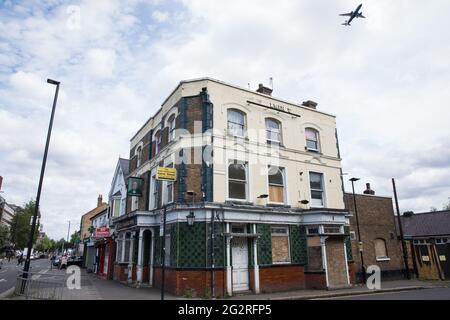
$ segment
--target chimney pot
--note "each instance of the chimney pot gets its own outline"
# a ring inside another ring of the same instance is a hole
[[[311,100],[306,100],[308,101],[304,101],[302,104],[302,106],[304,106],[309,108],[316,109],[316,108],[318,104],[318,103],[315,102]]]
[[[257,92],[271,96],[273,90],[270,88],[266,87],[261,83],[260,82],[258,89],[256,90]]]
[[[101,193],[98,197],[98,200],[97,207],[100,207],[101,206],[103,201],[102,200],[102,196]]]
[[[375,195],[375,191],[373,190],[371,190],[370,183],[366,183],[366,189],[363,193],[367,195]]]
[[[1,190],[3,178],[4,177],[0,176],[0,190]]]

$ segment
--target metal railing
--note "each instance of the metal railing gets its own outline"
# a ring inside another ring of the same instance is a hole
[[[50,272],[46,273],[37,273],[18,271],[17,280],[14,295],[26,297],[24,299],[49,300],[62,300],[65,286],[66,286],[66,275],[58,273],[58,274]]]

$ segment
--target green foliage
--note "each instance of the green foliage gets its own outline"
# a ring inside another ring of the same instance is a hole
[[[31,231],[31,219],[33,215],[35,208],[35,202],[31,200],[22,207],[17,210],[12,220],[10,234],[11,242],[15,244],[17,249],[18,248],[22,249],[27,247],[30,233]],[[34,235],[34,239],[33,244],[35,243],[38,235],[39,226],[39,222],[37,222]],[[41,215],[38,213],[38,217]]]
[[[75,231],[71,236],[70,243],[74,245],[78,244],[79,242],[80,244],[81,239],[80,235],[80,231]]]
[[[443,210],[450,210],[450,199],[449,202],[443,206]]]
[[[0,248],[7,244],[8,244],[9,236],[9,229],[8,227],[4,225],[0,225]]]
[[[53,245],[54,245],[54,241],[50,239],[46,236],[44,238],[39,241],[38,242],[35,247],[36,250],[43,252],[47,252],[51,250],[52,246]],[[51,242],[53,241],[53,243]]]

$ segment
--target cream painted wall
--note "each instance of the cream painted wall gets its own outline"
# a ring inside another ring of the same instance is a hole
[[[141,138],[161,122],[162,115],[172,111],[172,107],[183,97],[198,95],[203,87],[207,87],[210,99],[214,105],[214,130],[213,134],[214,166],[214,201],[221,202],[227,200],[226,160],[231,159],[245,159],[245,154],[250,155],[248,188],[249,192],[248,201],[266,204],[256,197],[261,194],[268,194],[267,165],[276,159],[273,155],[267,154],[265,139],[265,117],[271,117],[277,119],[282,123],[283,148],[279,149],[279,161],[271,164],[285,168],[286,194],[286,203],[296,208],[301,200],[310,200],[309,177],[309,171],[320,172],[324,174],[325,206],[330,208],[343,209],[344,205],[340,173],[341,159],[337,158],[338,153],[335,134],[336,120],[332,115],[251,91],[207,78],[180,83],[166,100],[155,116],[148,121],[131,140],[131,148],[138,144]],[[262,138],[258,141],[258,136],[252,136],[247,140],[239,139],[236,144],[234,139],[226,135],[228,108],[235,108],[247,113],[247,129],[261,130]],[[310,127],[318,129],[320,136],[321,155],[305,151],[305,127]],[[152,168],[160,160],[172,154],[180,145],[179,140],[162,154],[136,171],[143,172]],[[267,106],[272,103],[289,109],[295,116],[250,104],[246,101],[250,101]],[[194,139],[197,145],[201,144],[200,140]],[[236,150],[236,155],[228,153]]]

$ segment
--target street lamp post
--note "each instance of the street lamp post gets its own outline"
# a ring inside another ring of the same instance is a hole
[[[39,182],[36,199],[34,210],[32,223],[29,237],[27,254],[23,271],[23,278],[27,280],[30,264],[31,249],[33,245],[33,240],[36,227],[36,222],[39,210],[40,197],[41,193],[44,175],[46,164],[48,151],[52,129],[54,116],[55,112],[58,95],[60,83],[61,82],[50,79],[47,79],[47,83],[54,85],[56,85],[56,87],[53,104],[47,137],[41,170]],[[21,293],[23,293],[25,288],[25,281],[21,288]]]
[[[363,252],[363,243],[361,239],[360,229],[359,222],[358,212],[357,208],[355,191],[354,186],[354,182],[355,182],[361,179],[357,178],[354,178],[354,177],[348,180],[351,181],[352,185],[353,198],[354,204],[355,215],[357,227],[359,250],[360,254],[361,266],[361,270],[362,274],[363,282],[366,283],[366,272],[364,263]]]

